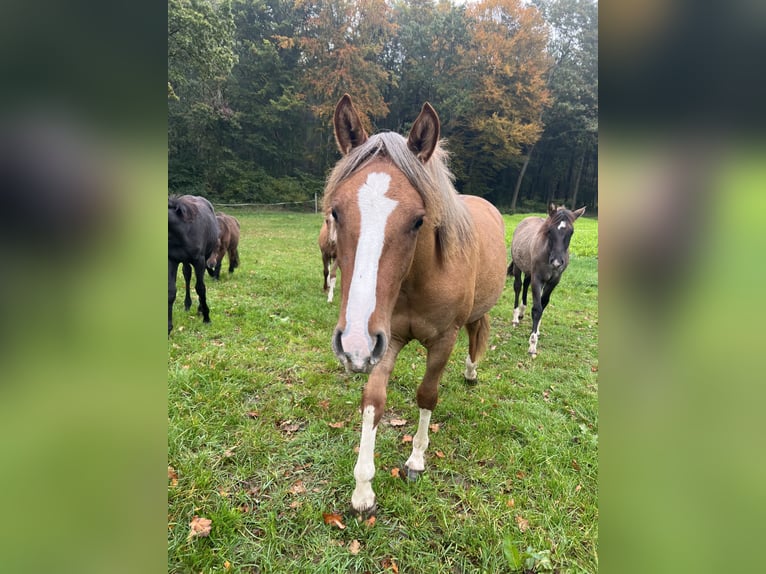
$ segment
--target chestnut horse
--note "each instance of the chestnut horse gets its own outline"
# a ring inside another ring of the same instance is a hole
[[[324,291],[328,293],[327,302],[333,301],[337,270],[338,266],[336,244],[337,235],[333,218],[329,214],[325,219],[321,228],[318,240],[319,247],[322,255],[324,283],[323,286]]]
[[[548,218],[528,217],[522,220],[514,231],[511,244],[512,259],[507,272],[509,276],[514,276],[515,301],[512,323],[514,327],[518,326],[526,308],[528,288],[531,282],[533,301],[532,317],[533,323],[529,343],[528,353],[534,358],[537,354],[537,345],[542,314],[548,303],[552,292],[559,282],[569,262],[568,248],[574,230],[573,225],[574,221],[585,213],[585,206],[573,212],[563,207],[557,208],[552,202],[548,208]],[[522,273],[524,273],[522,304],[519,307],[519,293],[522,287]]]
[[[229,273],[231,274],[239,265],[238,245],[240,236],[240,226],[239,222],[235,217],[222,213],[218,213],[216,217],[219,229],[219,235],[215,250],[209,258],[207,262],[208,273],[216,279],[220,279],[220,272],[224,256],[228,254],[229,260]]]
[[[326,182],[323,208],[336,222],[338,263],[341,270],[341,301],[339,318],[332,340],[333,351],[348,371],[370,373],[361,400],[362,425],[360,448],[354,471],[356,483],[351,501],[354,511],[371,514],[377,503],[371,484],[375,474],[374,453],[376,431],[385,407],[387,384],[399,352],[410,340],[418,340],[427,350],[426,372],[417,392],[419,420],[411,455],[405,465],[409,479],[415,479],[424,470],[430,418],[437,403],[438,385],[462,326],[468,331],[469,349],[464,376],[471,384],[477,380],[476,366],[487,347],[489,332],[488,312],[501,296],[505,280],[506,254],[503,217],[490,203],[479,197],[457,195],[447,163],[447,154],[439,141],[440,123],[434,108],[425,103],[407,138],[389,131],[368,136],[348,95],[341,97],[334,114],[335,139],[342,155]]]

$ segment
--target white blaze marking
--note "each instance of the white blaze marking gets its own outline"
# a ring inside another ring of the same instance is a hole
[[[557,228],[558,229],[564,229],[567,227],[567,223],[565,221],[561,221]]]
[[[375,410],[373,405],[367,405],[363,412],[361,438],[358,457],[354,472],[356,483],[355,489],[352,495],[352,505],[355,510],[362,511],[370,509],[375,504],[375,495],[370,484],[375,474],[374,455],[375,442],[377,427],[374,426],[374,418]]]
[[[374,346],[368,331],[369,320],[376,306],[376,289],[379,261],[383,248],[387,219],[399,202],[385,196],[390,182],[390,175],[383,173],[370,173],[358,192],[358,202],[360,214],[360,234],[356,250],[354,268],[348,295],[348,301],[346,311],[346,329],[342,336],[343,347],[350,353],[359,352],[368,353]]]
[[[417,432],[413,439],[413,449],[411,455],[405,464],[408,470],[423,471],[425,468],[424,459],[425,451],[429,444],[428,429],[432,413],[432,411],[421,408]]]

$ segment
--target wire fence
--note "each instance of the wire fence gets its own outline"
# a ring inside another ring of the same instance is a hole
[[[318,213],[318,197],[316,193],[313,199],[301,201],[295,201],[271,203],[226,203],[212,202],[215,207],[252,207],[261,208],[280,207],[304,205],[313,205],[314,213]]]

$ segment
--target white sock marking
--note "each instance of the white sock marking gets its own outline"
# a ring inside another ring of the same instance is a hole
[[[472,381],[477,380],[477,363],[473,363],[471,360],[470,355],[468,355],[465,362],[466,368],[464,374],[465,379]]]
[[[520,320],[520,309],[521,308],[518,307],[514,308],[513,313],[512,324],[515,326],[519,324]]]
[[[432,411],[421,408],[417,432],[413,439],[413,449],[409,458],[405,464],[409,470],[422,471],[426,468],[424,461],[425,451],[429,444],[428,432]]]
[[[360,234],[356,250],[354,268],[348,295],[346,314],[346,328],[342,336],[343,350],[352,355],[356,355],[360,358],[368,356],[374,345],[368,331],[368,322],[376,306],[376,289],[379,261],[384,244],[386,224],[389,216],[399,203],[385,196],[390,183],[390,175],[383,173],[370,173],[358,193],[358,202],[360,213]]]
[[[354,470],[356,485],[352,497],[352,505],[354,509],[361,512],[372,508],[375,503],[375,495],[371,483],[375,473],[374,456],[375,441],[377,428],[374,424],[374,418],[375,410],[373,405],[367,405],[364,410],[362,416],[362,430],[358,458]]]
[[[334,277],[329,279],[329,288],[327,302],[330,303],[333,301],[334,293],[334,289],[336,281],[336,277]]]

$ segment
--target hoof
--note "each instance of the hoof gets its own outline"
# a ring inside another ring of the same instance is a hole
[[[469,386],[476,386],[478,383],[478,378],[471,379],[467,378],[465,378],[465,383]]]
[[[350,508],[352,515],[360,519],[364,520],[376,515],[377,511],[377,504],[375,501],[370,508],[359,510],[353,507],[352,504]]]
[[[416,470],[408,468],[405,464],[405,468],[406,472],[404,475],[404,477],[405,475],[407,480],[414,482],[418,480],[421,475],[423,471]]]
[[[530,357],[533,359],[535,359],[537,356],[537,352],[529,352]]]
[[[520,322],[518,321],[512,321],[512,325],[514,328],[519,326]]]

